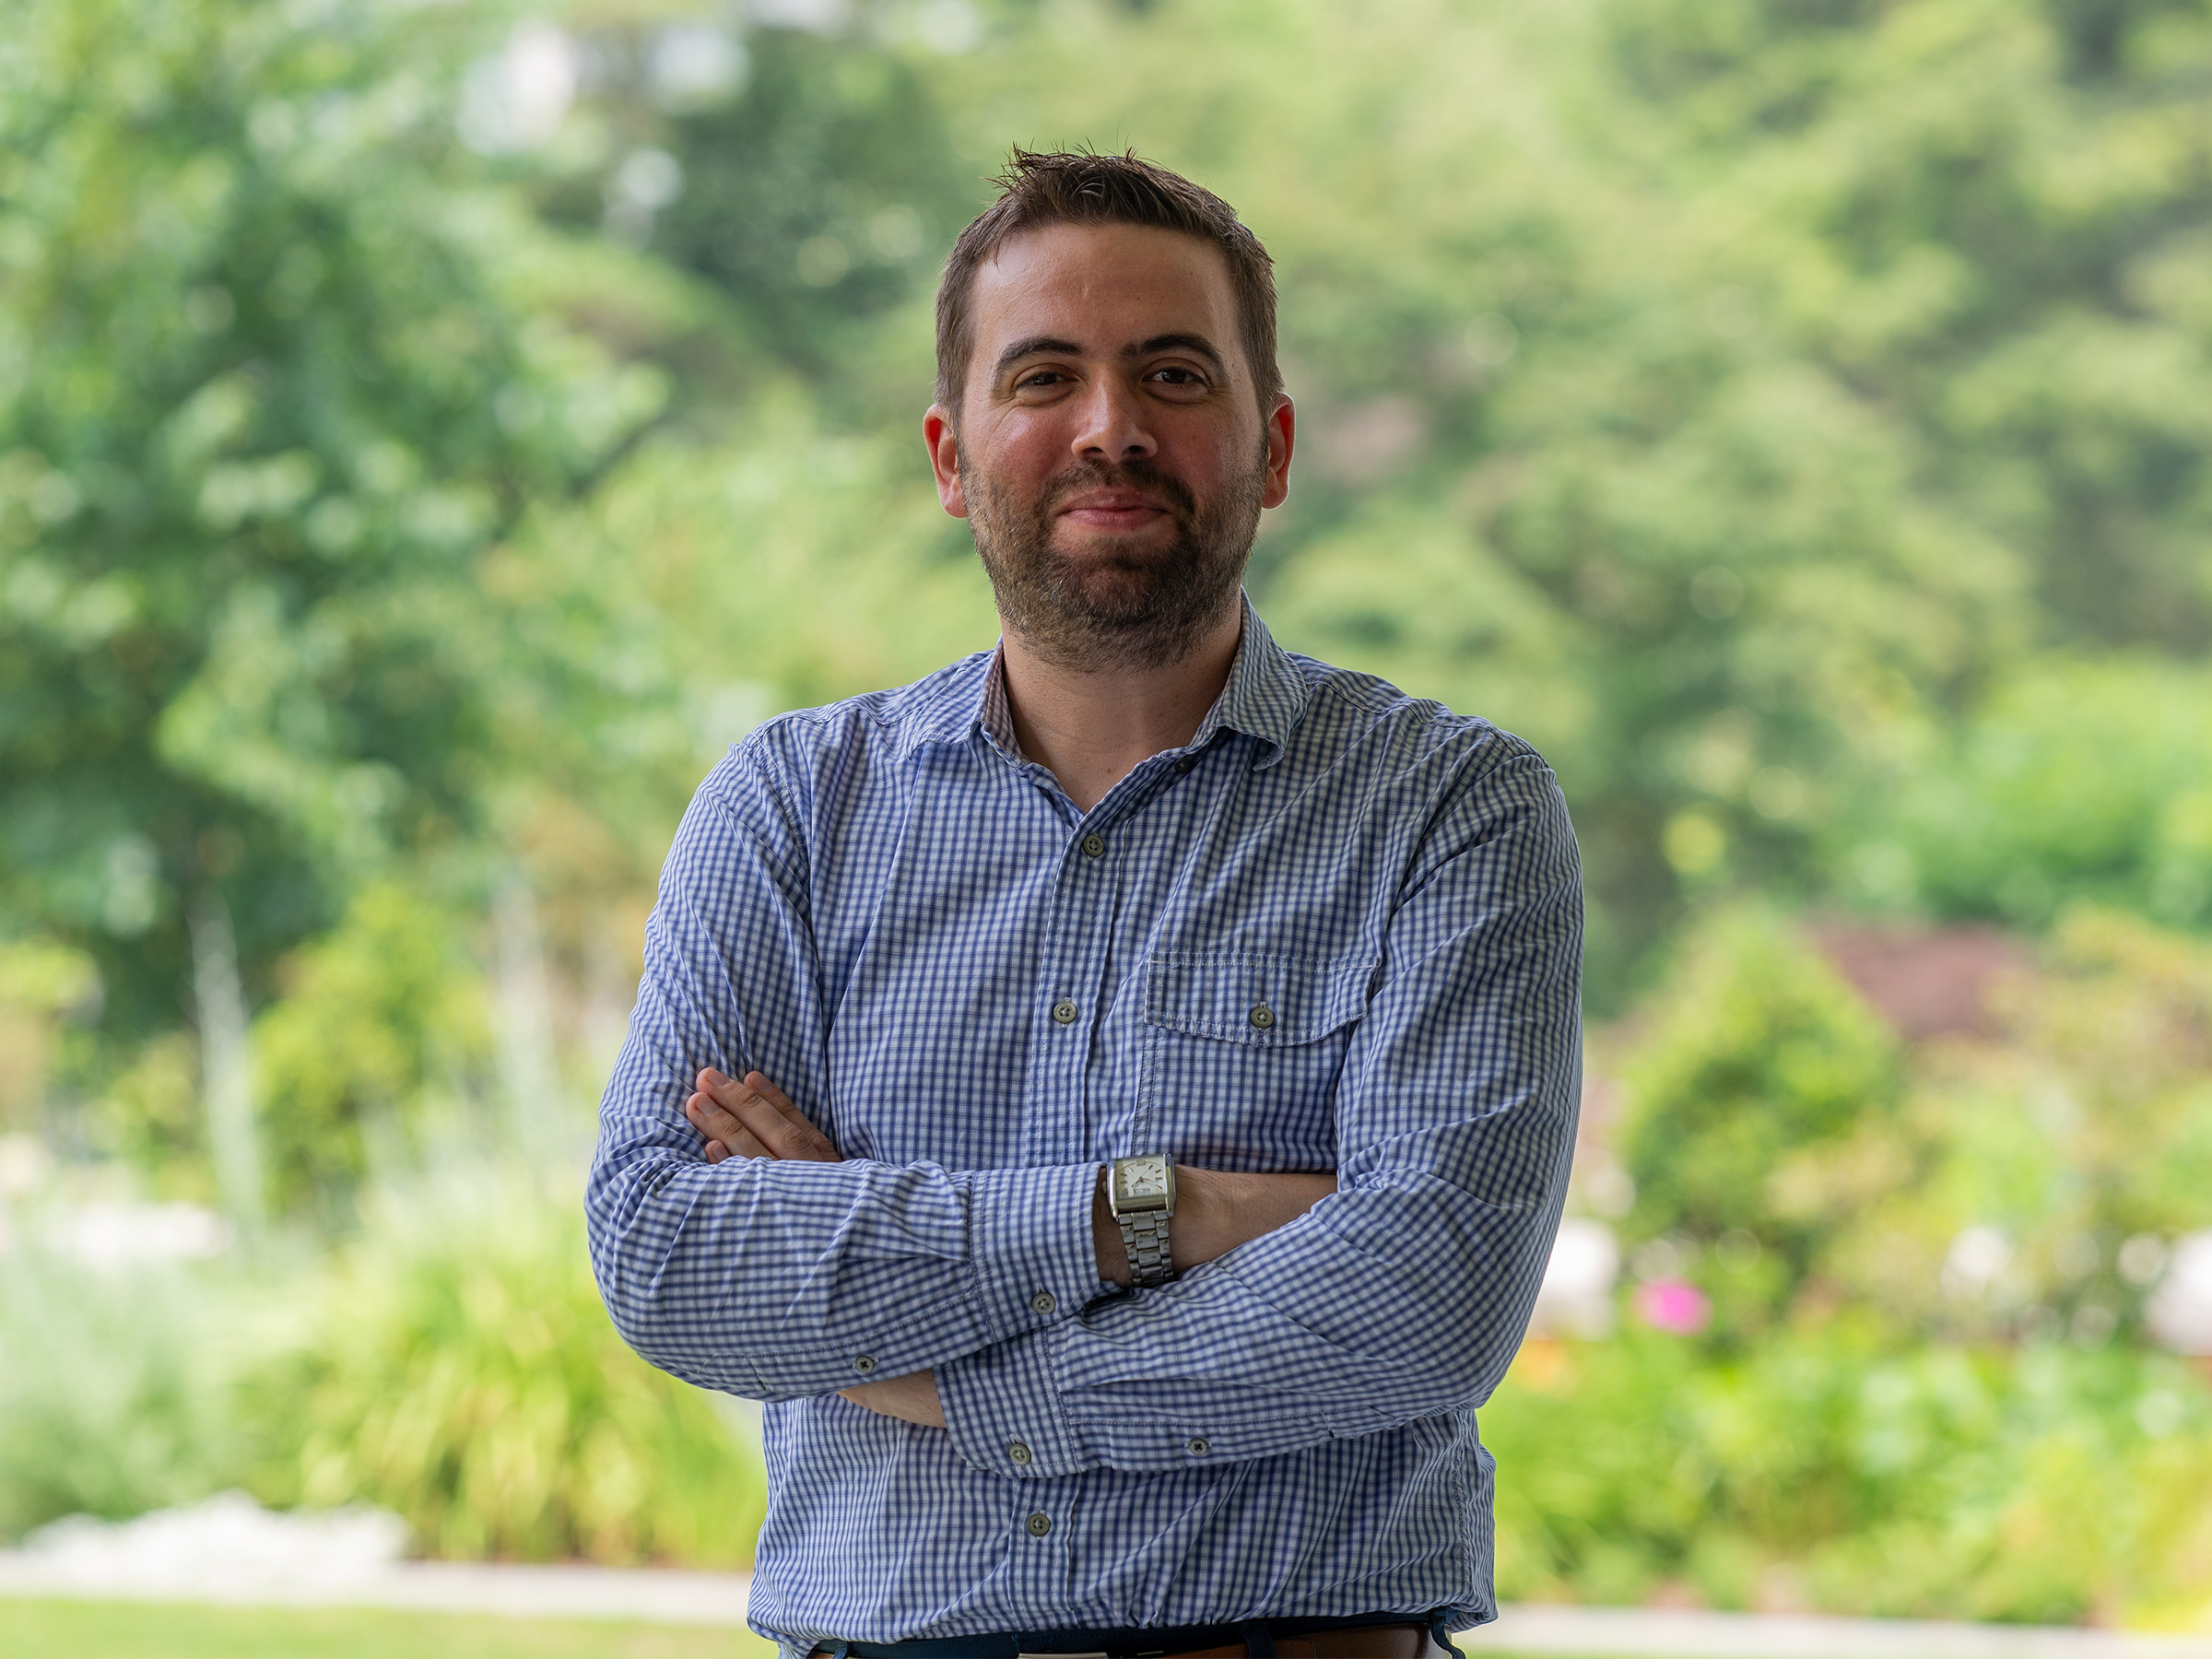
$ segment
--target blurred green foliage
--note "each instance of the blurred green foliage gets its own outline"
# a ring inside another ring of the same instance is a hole
[[[1635,1190],[1621,1229],[1644,1277],[1687,1277],[1711,1295],[1716,1317],[1708,1341],[1724,1348],[1780,1320],[1818,1324],[1844,1311],[1903,1344],[1937,1336],[2052,1341],[2065,1333],[2091,1348],[2136,1333],[2165,1241],[2206,1225],[2212,1160],[2212,945],[2112,912],[2072,911],[2039,956],[1993,977],[1986,1026],[1905,1046],[1828,962],[1812,936],[1767,911],[1721,912],[1684,941],[1679,964],[1618,1065],[1624,1101],[1607,1134]],[[2125,1270],[2129,1240],[2147,1267]],[[1971,1229],[1988,1242],[1959,1249]]]
[[[2015,1354],[1936,1347],[1899,1353],[1840,1325],[1781,1335],[1725,1360],[1659,1333],[1633,1330],[1606,1343],[1525,1349],[1508,1385],[1483,1416],[1484,1437],[1505,1472],[1499,1488],[1500,1595],[1635,1604],[1667,1587],[1720,1607],[1813,1607],[1853,1614],[2071,1623],[2091,1617],[2183,1626],[2200,1617],[2212,1562],[2212,1524],[2201,1500],[2212,1472],[2212,1387],[2182,1361],[2054,1348]]]
[[[206,1496],[235,1476],[251,1445],[225,1394],[234,1348],[221,1335],[236,1306],[189,1273],[159,1270],[123,1277],[93,1269],[55,1252],[16,1245],[0,1274],[0,1539],[9,1540],[47,1521],[76,1512],[119,1519]]]
[[[1683,1335],[1649,1329],[1634,1315],[1610,1342],[1532,1347],[1484,1417],[1485,1438],[1500,1460],[1501,1592],[1633,1602],[1669,1585],[1712,1605],[2067,1622],[2096,1617],[2189,1626],[2205,1615],[2212,1535],[2201,1498],[2212,1471],[2212,1373],[2145,1351],[2142,1319],[2171,1239],[2206,1225],[2212,1162],[2212,945],[2112,911],[2073,910],[2034,955],[1994,974],[1983,1024],[1905,1045],[1829,963],[1815,935],[1766,909],[1721,912],[1692,932],[1661,996],[1612,1058],[1623,1088],[1618,1121],[1603,1128],[1636,1188],[1621,1226],[1633,1281],[1688,1280],[1711,1298],[1711,1324]]]
[[[2026,928],[2046,927],[2064,904],[2086,899],[2199,930],[2212,921],[2212,675],[2200,665],[2131,655],[2039,659],[2011,671],[1957,727],[1900,736],[1895,791],[1877,794],[1856,822],[1846,860],[1847,891],[1894,909],[1998,919]]]
[[[1865,1166],[1894,1175],[1889,1150],[1899,1139],[1894,1116],[1902,1083],[1899,1042],[1879,1018],[1821,958],[1769,912],[1724,911],[1686,943],[1662,1000],[1651,1010],[1652,1030],[1621,1070],[1629,1104],[1616,1133],[1620,1159],[1636,1190],[1626,1227],[1630,1239],[1666,1240],[1669,1251],[1700,1254],[1724,1334],[1753,1334],[1798,1290],[1821,1242],[1864,1202]]]
[[[451,1558],[743,1566],[759,1522],[764,1490],[753,1430],[700,1391],[648,1366],[627,1348],[606,1319],[586,1264],[581,1218],[569,1179],[456,1158],[437,1180],[395,1178],[382,1188],[357,1239],[333,1257],[276,1268],[291,1251],[260,1264],[85,1266],[55,1249],[15,1248],[0,1288],[0,1541],[71,1512],[122,1518],[242,1486],[268,1503],[322,1508],[365,1500],[403,1516],[415,1551]],[[33,1210],[18,1217],[34,1233],[48,1219]]]
[[[273,1427],[271,1456],[253,1483],[268,1500],[322,1507],[362,1500],[392,1509],[410,1523],[418,1548],[445,1557],[737,1567],[748,1561],[765,1493],[756,1449],[747,1447],[704,1394],[649,1367],[629,1351],[606,1318],[585,1260],[582,1218],[564,1180],[556,1185],[511,1171],[477,1167],[382,1194],[361,1237],[306,1289],[314,1306],[300,1355],[266,1367],[247,1389],[254,1416]]]
[[[0,904],[12,928],[46,928],[95,954],[106,986],[105,1030],[125,1041],[174,1023],[182,1008],[185,896],[212,888],[232,912],[250,974],[339,914],[349,888],[396,855],[434,856],[480,822],[480,784],[495,761],[492,676],[513,670],[473,561],[526,507],[582,481],[662,399],[658,375],[618,361],[529,288],[524,269],[551,239],[508,197],[473,186],[453,143],[449,83],[486,31],[476,13],[357,6],[14,4],[0,59]]]
[[[339,926],[288,959],[285,994],[265,1013],[255,1030],[268,1152],[288,1209],[305,1209],[317,1193],[344,1194],[379,1161],[387,1176],[405,1172],[423,1144],[421,1118],[438,1096],[455,1110],[486,1069],[490,1043],[482,975],[458,937],[450,914],[398,886],[379,883],[357,893]]]

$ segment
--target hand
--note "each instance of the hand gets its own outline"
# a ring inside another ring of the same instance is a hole
[[[1260,1173],[1216,1171],[1176,1165],[1177,1205],[1170,1229],[1171,1265],[1180,1272],[1215,1259],[1294,1220],[1338,1187],[1335,1172]],[[1093,1202],[1094,1249],[1100,1278],[1122,1285],[1132,1283],[1132,1274],[1119,1225],[1107,1205],[1103,1171]]]
[[[841,1396],[867,1409],[913,1424],[943,1430],[947,1427],[932,1370],[926,1370],[903,1376],[869,1382],[841,1391]]]
[[[819,1133],[779,1088],[756,1070],[738,1081],[710,1067],[698,1075],[697,1090],[685,1102],[686,1116],[706,1140],[705,1157],[712,1164],[732,1157],[814,1161],[843,1161],[837,1148]]]
[[[734,1157],[781,1160],[842,1161],[841,1156],[775,1084],[756,1070],[736,1080],[710,1067],[698,1075],[697,1090],[685,1102],[686,1116],[706,1139],[705,1156],[711,1164]],[[946,1423],[932,1371],[925,1371],[841,1390],[842,1397],[875,1412],[919,1425],[944,1430]]]

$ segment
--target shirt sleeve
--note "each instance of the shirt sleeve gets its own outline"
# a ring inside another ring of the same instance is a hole
[[[644,973],[628,1036],[602,1103],[600,1138],[586,1195],[592,1255],[599,1288],[617,1329],[644,1359],[694,1383],[765,1401],[804,1397],[930,1368],[1066,1319],[1100,1292],[1089,1215],[1099,1165],[953,1171],[930,1163],[810,1162],[732,1159],[712,1165],[681,1108],[702,1067],[771,1077],[817,1124],[828,1122],[827,1022],[807,902],[806,840],[750,742],[715,769],[688,810],[666,862],[646,937]]]
[[[1300,1218],[1160,1288],[1098,1302],[1078,1317],[970,1355],[938,1371],[938,1386],[956,1448],[971,1465],[1007,1477],[1053,1477],[1100,1466],[1138,1473],[1269,1456],[1483,1403],[1501,1378],[1524,1335],[1562,1208],[1580,1095],[1579,990],[1583,915],[1578,856],[1560,793],[1548,768],[1525,749],[1465,782],[1439,811],[1392,914],[1379,982],[1348,1048],[1335,1099],[1340,1187]]]

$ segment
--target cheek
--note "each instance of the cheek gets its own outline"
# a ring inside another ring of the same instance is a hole
[[[1046,408],[1008,410],[983,431],[985,459],[994,471],[1019,472],[1056,468],[1069,452],[1077,429],[1065,409],[1057,406]]]

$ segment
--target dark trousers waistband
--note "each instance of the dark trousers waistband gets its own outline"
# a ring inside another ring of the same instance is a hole
[[[846,1659],[1020,1659],[1021,1655],[1105,1653],[1112,1659],[1152,1659],[1245,1642],[1256,1659],[1268,1659],[1273,1639],[1381,1626],[1415,1624],[1426,1627],[1440,1646],[1456,1656],[1442,1613],[1399,1612],[1332,1618],[1275,1618],[1223,1625],[1112,1629],[1063,1629],[1021,1632],[992,1632],[961,1637],[878,1643],[821,1640],[816,1650]]]

